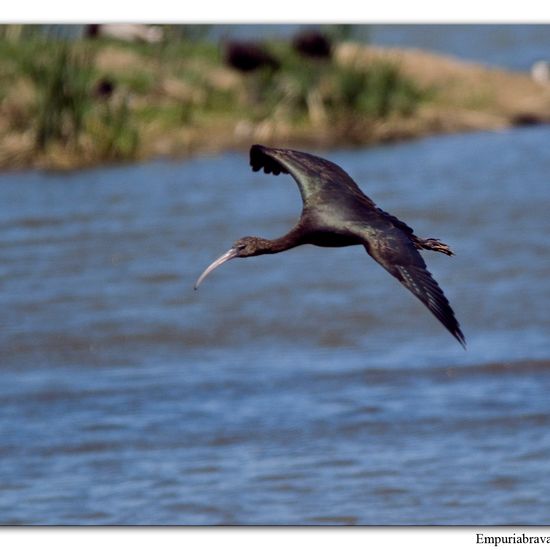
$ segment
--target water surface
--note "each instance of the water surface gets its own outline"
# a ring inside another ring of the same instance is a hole
[[[549,155],[550,128],[540,127],[503,132],[448,136],[377,148],[320,152],[345,168],[380,206],[405,220],[423,237],[439,237],[455,249],[455,258],[426,252],[426,260],[456,311],[469,345],[466,353],[418,301],[374,263],[361,247],[331,250],[304,246],[279,255],[231,261],[208,278],[197,293],[191,287],[204,267],[243,235],[280,236],[295,222],[302,205],[293,179],[250,172],[246,155],[238,154],[66,173],[32,172],[0,175],[0,522],[4,524],[516,524],[549,523],[550,366]]]

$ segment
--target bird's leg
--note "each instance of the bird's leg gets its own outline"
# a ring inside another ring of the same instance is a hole
[[[415,243],[416,248],[430,250],[442,253],[451,256],[455,254],[453,252],[448,245],[442,242],[438,239],[433,238],[423,239],[417,237]]]

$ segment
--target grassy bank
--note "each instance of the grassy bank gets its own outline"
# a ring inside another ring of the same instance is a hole
[[[509,73],[422,52],[374,48],[351,43],[335,43],[331,59],[313,59],[300,56],[287,41],[267,42],[266,49],[279,60],[279,68],[268,67],[244,74],[225,65],[220,46],[209,41],[180,37],[157,44],[132,44],[106,39],[68,41],[54,40],[35,34],[23,40],[0,38],[0,168],[40,167],[65,168],[163,156],[184,156],[196,152],[248,147],[254,141],[290,146],[317,147],[351,144],[365,144],[441,132],[500,127],[532,121],[550,121],[550,102],[548,90],[530,81],[527,75]]]

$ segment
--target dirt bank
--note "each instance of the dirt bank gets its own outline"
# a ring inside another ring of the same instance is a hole
[[[518,73],[419,50],[365,46],[354,43],[341,43],[334,48],[334,62],[341,66],[362,70],[379,61],[390,62],[399,68],[399,72],[427,92],[428,99],[421,101],[412,113],[391,113],[387,116],[375,118],[360,115],[337,118],[325,116],[322,106],[308,105],[308,116],[296,123],[278,114],[277,108],[266,117],[248,117],[247,109],[229,105],[227,112],[203,116],[190,123],[152,119],[139,125],[139,148],[135,155],[136,160],[163,157],[183,157],[196,154],[245,149],[255,142],[284,146],[308,148],[328,148],[338,146],[365,145],[444,133],[501,129],[519,125],[550,122],[550,85],[535,83],[527,73]],[[74,149],[56,143],[39,153],[33,147],[33,135],[29,129],[16,131],[4,123],[0,128],[0,168],[73,168],[104,163],[106,159],[97,157],[96,150],[84,144]],[[137,53],[110,47],[98,53],[96,67],[113,76],[133,65],[151,74],[155,84],[148,96],[133,98],[136,108],[153,110],[182,102],[190,106],[191,116],[194,102],[200,102],[203,90],[175,77],[165,68],[159,73],[149,58],[140,57]],[[217,63],[200,67],[200,60],[190,59],[185,70],[201,68],[210,89],[240,97],[247,96],[247,77]],[[23,113],[25,97],[31,95],[25,83],[16,83],[20,90],[16,93],[17,107]]]

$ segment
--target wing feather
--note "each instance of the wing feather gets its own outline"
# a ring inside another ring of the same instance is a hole
[[[428,270],[421,267],[408,265],[408,266],[396,265],[394,276],[419,299],[423,302],[434,315],[465,348],[465,338],[456,319],[453,311],[448,301],[443,292]]]
[[[313,205],[320,197],[327,200],[343,199],[347,196],[361,201],[363,205],[375,208],[374,202],[364,194],[354,181],[342,168],[328,160],[306,153],[289,149],[272,148],[256,144],[250,148],[250,164],[254,172],[263,168],[264,172],[276,175],[283,173],[290,174],[298,185],[305,206]]]
[[[455,314],[442,290],[429,271],[422,257],[411,241],[408,235],[395,226],[388,220],[381,220],[385,227],[371,228],[359,231],[363,236],[363,240],[368,253],[393,276],[398,280],[424,304],[432,313],[465,348],[466,342]]]

